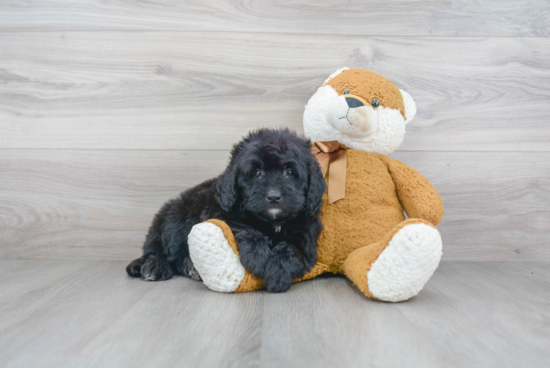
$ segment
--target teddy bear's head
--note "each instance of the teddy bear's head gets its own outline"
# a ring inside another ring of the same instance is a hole
[[[314,141],[329,141],[336,140],[351,148],[379,154],[389,154],[396,150],[404,139],[406,124],[413,119],[416,113],[416,107],[415,103],[409,94],[398,88],[390,81],[377,73],[363,69],[354,69],[344,68],[332,74],[309,100],[306,106],[304,114],[304,130],[307,137]]]

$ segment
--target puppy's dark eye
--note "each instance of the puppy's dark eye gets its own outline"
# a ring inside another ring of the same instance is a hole
[[[285,176],[289,177],[293,177],[294,175],[294,171],[291,169],[285,169],[284,173],[285,175]]]
[[[257,177],[261,177],[262,175],[262,171],[261,169],[257,169],[256,171],[255,169],[254,175]]]
[[[342,93],[344,95],[349,94],[351,92],[350,89],[344,89]]]
[[[373,99],[371,103],[372,107],[376,108],[377,107],[380,105],[380,101],[377,99]]]

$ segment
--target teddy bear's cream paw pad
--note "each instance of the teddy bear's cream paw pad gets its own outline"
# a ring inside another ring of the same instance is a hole
[[[232,292],[238,288],[245,275],[245,270],[241,263],[239,258],[227,241],[221,229],[213,223],[206,222],[195,225],[192,229],[188,237],[189,252],[194,265],[205,285],[212,290],[220,292]]]
[[[440,261],[442,253],[442,244],[441,237],[437,229],[424,224],[412,224],[404,227],[393,236],[388,245],[373,264],[367,275],[369,291],[377,298],[384,301],[396,302],[406,300],[418,294],[434,272]]]

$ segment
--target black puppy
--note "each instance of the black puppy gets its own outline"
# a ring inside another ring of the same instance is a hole
[[[170,279],[175,273],[201,280],[189,256],[187,237],[194,225],[213,218],[225,221],[234,233],[239,247],[241,264],[252,274],[261,278],[267,291],[280,292],[290,289],[293,279],[301,277],[313,267],[317,260],[317,239],[322,229],[322,224],[318,218],[325,188],[325,182],[318,164],[311,152],[311,142],[287,130],[262,129],[251,133],[232,149],[230,163],[223,174],[184,192],[177,198],[166,203],[156,215],[146,237],[142,257],[131,262],[127,267],[128,275],[154,281]]]

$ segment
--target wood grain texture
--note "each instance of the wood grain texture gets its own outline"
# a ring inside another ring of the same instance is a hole
[[[129,2],[117,0],[113,1],[85,1],[51,0],[31,3],[20,0],[4,0],[0,5],[0,31],[25,30],[40,31],[65,30],[164,30],[295,33],[408,36],[413,35],[440,36],[540,36],[547,37],[550,33],[550,4],[543,0],[530,0],[504,1],[494,0],[478,2],[460,0],[444,1],[431,0],[367,1],[354,0],[348,1],[272,1],[268,0],[254,1],[178,1],[174,0]]]
[[[545,0],[490,1],[436,0],[358,1],[197,1],[46,0],[38,2],[7,0],[0,2],[0,270],[0,366],[19,367],[305,367],[547,367],[550,360],[550,264],[520,261],[550,261],[550,37],[550,3]],[[301,132],[304,104],[329,74],[343,66],[368,68],[384,75],[414,96],[419,112],[399,152],[392,155],[422,172],[442,194],[446,213],[439,227],[444,241],[444,261],[477,261],[472,263],[443,262],[420,295],[405,303],[389,304],[368,300],[344,277],[322,277],[295,285],[286,293],[221,294],[210,291],[203,284],[179,277],[157,284],[127,277],[124,266],[139,253],[148,225],[160,205],[183,190],[223,171],[231,145],[252,128],[286,126]]]
[[[335,366],[358,367],[364,366],[387,367],[492,367],[543,366],[548,356],[549,328],[543,321],[548,318],[550,285],[548,275],[540,275],[539,268],[547,268],[547,264],[526,265],[526,270],[516,264],[476,263],[442,263],[421,294],[409,301],[395,304],[369,302],[345,279],[324,279],[294,285],[290,292],[280,295],[266,294],[263,337],[268,341],[263,344],[265,360],[277,362],[266,366]],[[528,349],[531,355],[524,355]]]
[[[29,291],[16,299],[24,309],[11,309],[9,317],[18,322],[0,330],[0,364],[14,366],[90,366],[158,366],[164,364],[194,366],[215,366],[225,360],[228,365],[237,367],[257,365],[259,358],[259,336],[263,306],[263,293],[251,293],[238,298],[233,295],[210,292],[200,283],[182,278],[173,279],[171,283],[149,283],[126,276],[124,262],[102,262],[98,264],[90,261],[80,272],[67,275],[60,274],[58,281],[43,285],[39,277],[35,278],[38,292]],[[33,267],[27,261],[26,267]]]
[[[444,246],[444,260],[471,261],[550,260],[550,253],[548,237],[550,233],[550,170],[550,157],[549,153],[531,152],[398,152],[391,156],[399,159],[416,169],[430,180],[443,198],[445,213],[442,221],[438,227],[442,234]]]
[[[366,299],[346,278],[324,277],[294,285],[287,293],[269,294],[262,291],[242,294],[224,294],[210,291],[201,283],[180,277],[164,282],[153,283],[129,278],[124,271],[125,262],[0,260],[1,269],[27,269],[29,273],[18,272],[27,285],[24,292],[15,292],[10,286],[15,278],[0,279],[0,290],[12,290],[3,294],[0,305],[0,365],[14,367],[52,367],[67,366],[90,367],[141,367],[164,366],[223,367],[369,367],[373,366],[410,367],[545,367],[549,359],[550,329],[546,322],[550,316],[550,277],[547,263],[443,263],[420,294],[407,302],[391,304]],[[53,276],[46,282],[37,276],[34,268]],[[81,267],[81,272],[69,272],[76,264]],[[5,324],[7,316],[13,323]]]
[[[419,113],[408,129],[408,135],[401,150],[507,151],[548,151],[550,147],[550,38],[372,37],[330,35],[185,32],[4,32],[0,37],[0,148],[157,149],[227,149],[250,129],[266,126],[285,126],[301,131],[304,105],[327,76],[340,67],[364,67],[385,75],[416,98]]]
[[[0,150],[2,172],[0,176],[1,207],[0,257],[35,258],[70,258],[91,257],[97,259],[125,259],[139,253],[147,229],[154,215],[161,205],[185,189],[220,174],[228,161],[228,151],[215,151],[93,150]]]
[[[0,258],[53,258],[126,259],[138,256],[147,229],[154,214],[163,203],[183,190],[221,173],[227,163],[229,152],[224,150],[189,151],[167,150],[18,150],[0,150]],[[439,227],[444,241],[444,261],[493,261],[550,260],[548,237],[550,230],[550,152],[395,152],[392,157],[401,160],[415,168],[432,182],[444,200],[445,214]]]

